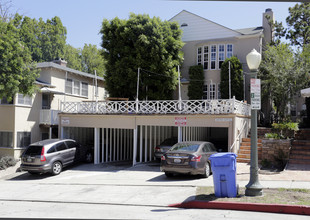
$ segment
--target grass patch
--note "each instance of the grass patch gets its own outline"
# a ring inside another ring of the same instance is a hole
[[[214,193],[214,187],[197,187],[196,192],[196,200],[205,201],[218,201],[237,202],[254,203],[277,204],[300,205],[310,206],[310,190],[306,189],[287,189],[283,188],[275,189],[271,189],[269,188],[263,189],[263,196],[249,197],[245,196],[245,188],[239,188],[239,195],[235,198],[217,198]]]

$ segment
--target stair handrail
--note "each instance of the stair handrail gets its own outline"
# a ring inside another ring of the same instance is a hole
[[[230,148],[230,152],[232,152],[233,147],[234,147],[239,139],[241,134],[242,134],[244,129],[245,129],[246,126],[245,125],[247,124],[247,120],[245,120],[243,124],[242,128],[239,133],[237,137],[237,139],[236,137],[233,144],[232,144]]]

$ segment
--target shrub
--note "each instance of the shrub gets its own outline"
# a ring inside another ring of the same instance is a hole
[[[9,156],[5,156],[5,157],[0,158],[0,170],[1,170],[5,169],[11,166],[15,166],[17,162],[13,157]]]
[[[273,123],[272,126],[273,130],[277,133],[278,133],[281,138],[290,138],[294,137],[296,131],[298,131],[298,123],[288,122],[284,122],[282,123]]]
[[[277,133],[266,133],[265,136],[265,138],[271,138],[276,139],[280,139],[280,135]]]

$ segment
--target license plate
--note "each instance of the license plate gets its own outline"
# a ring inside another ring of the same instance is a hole
[[[31,158],[27,158],[27,162],[32,162],[32,159]]]
[[[174,163],[181,163],[181,159],[174,159]]]

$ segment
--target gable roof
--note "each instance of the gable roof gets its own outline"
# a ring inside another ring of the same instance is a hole
[[[80,71],[63,66],[60,65],[53,62],[43,62],[41,63],[37,63],[37,68],[43,69],[41,68],[54,68],[68,72],[82,76],[90,78],[95,79],[96,77],[95,75]],[[104,81],[104,78],[97,75],[97,80],[101,80]]]
[[[183,32],[182,40],[185,41],[210,40],[208,39],[222,39],[234,37],[238,37],[246,35],[250,35],[261,34],[262,30],[262,27],[258,27],[242,29],[235,30],[216,23],[207,19],[192,13],[185,10],[183,10],[169,20],[170,21],[177,21],[180,25]]]

